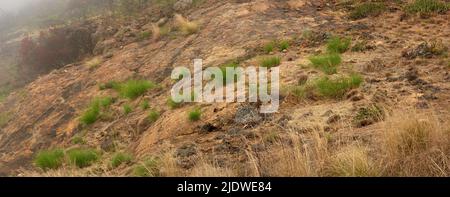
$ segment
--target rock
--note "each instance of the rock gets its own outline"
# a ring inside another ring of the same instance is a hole
[[[176,150],[176,156],[179,157],[189,157],[197,154],[197,146],[193,143],[188,143],[181,146],[181,147]]]
[[[406,73],[405,74],[405,78],[409,81],[413,81],[419,78],[419,74],[418,70],[414,67],[410,67]]]
[[[418,45],[419,46],[408,48],[402,51],[402,56],[408,59],[414,59],[418,57],[430,58],[436,55],[440,55],[446,52],[449,49],[443,44],[442,40],[433,40],[429,42],[423,42]]]
[[[208,123],[200,127],[201,132],[208,133],[215,131],[219,128],[218,127],[210,123]]]
[[[106,139],[102,141],[101,145],[101,149],[107,152],[109,152],[114,151],[115,147],[114,141],[111,137],[107,137]]]
[[[259,111],[256,107],[249,105],[246,105],[239,107],[235,115],[235,123],[248,126],[254,126],[260,123],[263,119],[259,113]]]
[[[193,4],[193,0],[180,0],[178,1],[174,4],[173,9],[176,11],[182,11],[187,9]]]
[[[138,133],[140,134],[147,130],[149,127],[151,123],[148,117],[147,116],[143,116],[138,122],[137,125]]]

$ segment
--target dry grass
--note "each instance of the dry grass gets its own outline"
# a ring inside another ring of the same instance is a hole
[[[236,177],[237,175],[234,170],[229,168],[223,167],[221,167],[214,162],[211,162],[204,159],[200,159],[199,162],[197,162],[196,166],[192,169],[190,174],[188,175],[191,177]]]
[[[185,18],[181,15],[180,14],[176,14],[175,17],[175,22],[178,28],[182,33],[186,35],[190,35],[195,33],[199,30],[199,26],[196,22],[192,22]]]
[[[350,146],[344,147],[335,154],[333,156],[329,161],[324,172],[324,176],[343,177],[371,177],[380,176],[381,174],[380,170],[375,162],[369,157],[367,149],[361,146],[353,145],[348,145]]]

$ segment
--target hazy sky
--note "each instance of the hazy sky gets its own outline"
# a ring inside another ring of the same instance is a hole
[[[0,0],[0,9],[1,9],[8,12],[16,11],[19,8],[26,4],[37,0]]]

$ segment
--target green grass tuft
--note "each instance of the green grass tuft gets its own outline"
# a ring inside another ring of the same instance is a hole
[[[262,57],[260,60],[260,66],[263,67],[270,68],[278,66],[281,64],[281,58],[279,57],[273,56],[269,56],[267,57]]]
[[[119,91],[120,95],[126,98],[133,99],[135,99],[147,92],[150,89],[156,88],[156,84],[150,81],[142,80],[129,80],[128,82],[122,83],[115,88],[115,89]]]
[[[270,42],[266,44],[265,44],[263,48],[265,53],[269,54],[274,51],[276,43],[273,41]]]
[[[141,104],[141,108],[144,110],[146,110],[150,108],[150,105],[148,100],[144,100]]]
[[[182,102],[177,102],[179,103],[175,102],[172,98],[170,98],[167,100],[167,104],[170,108],[171,109],[176,109],[182,106]]]
[[[366,2],[368,3],[363,3],[356,6],[354,10],[352,10],[350,14],[350,18],[354,20],[365,18],[371,16],[377,16],[384,12],[386,8],[384,4],[382,3],[370,2]]]
[[[329,39],[327,45],[327,49],[328,53],[343,53],[347,51],[350,47],[351,44],[351,40],[348,38],[332,37],[334,38]]]
[[[79,148],[75,149],[68,150],[67,153],[70,163],[80,168],[88,167],[88,166],[92,165],[93,162],[97,161],[99,157],[97,152],[95,150],[91,149],[84,149]]]
[[[100,113],[100,101],[97,99],[95,99],[90,105],[88,109],[82,114],[79,121],[85,125],[90,125],[96,122],[99,117]]]
[[[148,158],[141,164],[134,167],[133,171],[133,175],[137,177],[156,177],[160,176],[160,163],[159,159],[155,158]]]
[[[358,87],[362,84],[363,80],[361,76],[357,74],[352,74],[351,76],[347,77],[342,77],[335,79],[330,79],[326,77],[319,79],[316,83],[316,87],[319,94],[324,97],[330,98],[334,98],[338,99],[343,97],[347,91]]]
[[[43,170],[57,169],[58,168],[62,166],[64,158],[64,151],[60,149],[56,149],[54,150],[50,150],[42,151],[38,153],[34,160],[35,165]]]
[[[446,3],[438,0],[415,0],[415,1],[407,5],[405,8],[408,13],[413,13],[426,14],[437,13],[442,14],[447,12],[450,8],[450,3]]]
[[[125,104],[123,107],[124,114],[126,115],[130,114],[133,110],[131,106],[129,104]]]
[[[112,157],[111,162],[111,166],[112,168],[116,168],[123,164],[129,164],[133,160],[133,156],[131,154],[125,153],[117,153]]]
[[[282,51],[287,50],[290,46],[290,44],[288,40],[281,40],[278,44],[279,50]]]
[[[323,55],[319,55],[310,57],[309,59],[313,66],[313,67],[322,71],[327,74],[333,74],[337,73],[337,69],[338,65],[340,65],[342,61],[342,59],[339,54],[327,54]]]
[[[201,115],[202,113],[200,109],[195,109],[191,111],[190,111],[188,115],[189,120],[193,122],[198,121],[201,119]]]
[[[151,110],[149,114],[148,115],[148,120],[152,123],[156,122],[159,118],[160,117],[160,113],[159,112],[155,110]]]

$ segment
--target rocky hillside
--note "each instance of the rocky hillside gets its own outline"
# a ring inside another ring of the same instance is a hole
[[[173,3],[169,12],[159,6],[151,6],[141,13],[125,20],[108,20],[102,17],[90,19],[79,26],[91,29],[96,42],[93,56],[43,75],[25,87],[10,94],[0,105],[0,175],[7,176],[448,176],[450,172],[450,133],[448,127],[450,92],[450,60],[448,56],[448,47],[450,43],[450,3],[442,1],[429,1],[425,6],[413,1],[322,1],[288,0],[284,1],[254,0],[190,1],[180,0]],[[263,60],[280,57],[280,71],[282,100],[279,112],[274,114],[259,114],[258,105],[250,103],[195,103],[177,104],[170,101],[170,90],[175,81],[170,78],[172,70],[179,66],[193,67],[193,59],[201,58],[206,66],[221,66],[232,62],[241,66],[258,66]],[[134,85],[146,88],[142,91],[126,91]]]

